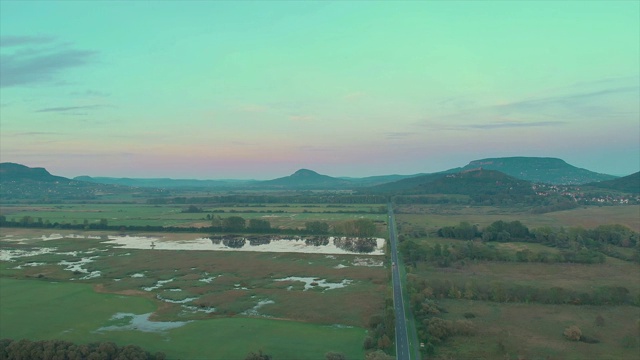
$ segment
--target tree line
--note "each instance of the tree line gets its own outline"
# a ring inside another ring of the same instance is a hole
[[[484,242],[507,242],[516,241],[537,243],[556,248],[561,249],[560,254],[550,254],[546,252],[535,254],[528,250],[524,250],[516,257],[515,261],[565,262],[578,262],[587,263],[604,261],[604,257],[595,256],[599,253],[629,261],[640,262],[640,234],[622,225],[617,224],[601,225],[591,229],[587,229],[580,227],[562,228],[555,228],[544,226],[531,230],[519,221],[507,222],[500,220],[491,224],[481,231],[477,227],[466,222],[462,222],[455,226],[441,227],[436,234],[441,237],[466,240],[480,239]],[[496,249],[489,246],[484,246],[471,244],[466,246],[471,248],[472,256],[482,256],[487,260],[509,260],[503,259],[506,255],[502,254]],[[625,255],[619,252],[616,247],[635,249],[632,256]]]
[[[388,200],[387,196],[370,194],[362,195],[333,194],[319,195],[311,195],[303,193],[296,193],[292,195],[263,195],[235,194],[197,197],[156,197],[147,199],[147,203],[152,205],[175,204],[386,204]]]
[[[369,219],[362,219],[348,220],[334,224],[332,228],[328,223],[321,221],[313,221],[305,222],[304,228],[280,228],[272,227],[270,222],[265,219],[245,219],[240,216],[231,216],[223,218],[218,215],[208,216],[212,226],[204,227],[192,227],[149,225],[110,225],[107,218],[103,218],[96,222],[85,220],[81,223],[60,223],[24,215],[20,220],[8,219],[4,215],[0,215],[0,227],[11,227],[82,230],[136,231],[159,232],[191,232],[202,233],[225,232],[243,232],[268,234],[283,234],[292,235],[297,234],[326,235],[331,234],[348,236],[367,237],[377,235],[378,230],[375,222]]]
[[[135,345],[118,346],[112,342],[96,342],[88,344],[75,344],[67,341],[59,340],[48,340],[34,341],[26,339],[19,340],[3,339],[0,342],[0,359],[56,359],[79,360],[91,359],[112,360],[162,360],[166,359],[165,353],[159,352],[152,354]]]

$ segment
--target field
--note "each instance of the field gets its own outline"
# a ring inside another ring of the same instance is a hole
[[[639,347],[637,321],[640,312],[637,307],[623,306],[610,307],[561,305],[519,304],[506,304],[482,301],[456,300],[441,300],[441,304],[449,312],[442,317],[449,320],[465,319],[464,314],[474,314],[473,322],[476,326],[476,332],[471,336],[456,336],[449,339],[447,344],[441,348],[437,358],[446,359],[564,359],[570,360],[591,359],[632,359],[637,356]],[[562,333],[565,328],[572,325],[577,325],[585,335],[599,340],[597,344],[569,341],[563,338]],[[604,320],[604,325],[598,326],[594,320],[600,315]]]
[[[409,277],[413,281],[423,281],[428,288],[424,294],[437,293],[432,298],[438,306],[437,316],[462,330],[454,330],[441,342],[435,342],[435,350],[429,358],[445,359],[635,359],[640,351],[640,267],[638,263],[605,256],[604,262],[591,264],[468,260],[457,261],[447,266],[439,266],[432,262],[418,262],[408,267]],[[519,220],[530,228],[549,226],[554,228],[578,226],[593,228],[599,225],[619,223],[637,231],[640,227],[640,219],[637,206],[592,207],[535,215],[522,210],[486,207],[424,206],[400,206],[397,220],[404,237],[422,246],[464,246],[469,241],[437,237],[436,232],[440,227],[457,225],[461,220],[477,225],[481,229],[497,220],[510,221]],[[580,298],[594,299],[613,288],[628,292],[628,304],[600,304],[548,303],[553,301],[564,302],[564,296],[570,292],[587,295]],[[560,249],[537,243],[515,242],[488,242],[488,246],[513,255],[520,251],[558,253]],[[570,341],[563,337],[563,331],[571,325],[579,326],[586,341]],[[534,296],[527,295],[527,291],[547,294],[542,303]],[[612,246],[620,253],[631,255],[632,249]],[[444,283],[445,293],[438,290]],[[482,298],[481,293],[488,294],[487,299]]]
[[[303,228],[306,221],[325,221],[331,225],[346,220],[364,218],[381,221],[385,219],[385,209],[381,212],[379,205],[363,205],[359,204],[351,205],[257,205],[235,206],[202,206],[202,212],[192,213],[184,212],[189,205],[151,205],[135,204],[64,204],[58,205],[44,204],[22,205],[6,205],[0,206],[0,211],[7,219],[19,221],[26,216],[31,217],[35,222],[40,219],[44,222],[78,224],[94,224],[99,223],[101,219],[106,219],[109,225],[129,226],[134,225],[196,227],[211,226],[211,221],[207,219],[207,215],[214,215],[222,217],[235,216],[240,216],[246,219],[261,219],[268,220],[273,228]]]
[[[421,205],[402,205],[397,207],[398,217],[398,222],[420,227],[430,232],[434,232],[442,226],[452,226],[464,221],[484,227],[497,220],[510,221],[518,220],[530,228],[546,226],[557,227],[564,227],[581,226],[587,228],[592,228],[599,225],[612,224],[622,224],[635,231],[640,231],[640,205],[618,206],[593,206],[541,214],[531,214],[528,208],[506,208],[471,206]]]
[[[253,252],[181,251],[124,249],[105,243],[105,232],[49,231],[2,228],[1,277],[0,338],[63,339],[78,342],[113,341],[121,345],[136,344],[148,351],[164,351],[170,358],[193,359],[218,359],[243,358],[248,352],[262,350],[277,359],[306,358],[323,358],[327,351],[343,352],[348,358],[361,358],[365,355],[362,346],[369,318],[382,310],[387,290],[387,276],[382,256]],[[182,242],[190,234],[170,234],[168,241]],[[120,313],[125,313],[121,319],[112,318]]]

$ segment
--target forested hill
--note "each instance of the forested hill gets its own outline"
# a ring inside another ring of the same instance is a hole
[[[615,179],[615,176],[593,172],[591,171],[573,166],[558,158],[536,157],[505,157],[503,158],[489,158],[473,161],[459,170],[463,171],[467,170],[478,169],[496,170],[516,178],[536,183],[559,184],[583,184]]]
[[[636,172],[636,173],[623,177],[612,180],[605,181],[587,184],[587,185],[602,188],[636,194],[640,194],[640,172]]]
[[[66,182],[71,181],[66,178],[52,175],[45,168],[32,168],[19,164],[7,162],[3,163],[0,163],[0,182],[4,183],[18,181],[28,181],[51,182],[59,182],[61,181]]]
[[[529,195],[534,195],[531,182],[524,180],[520,180],[498,171],[481,169],[483,170],[464,171],[454,174],[449,174],[430,182],[419,185],[416,190],[420,193],[443,194],[482,195],[487,195],[508,194],[520,196]]]
[[[295,189],[309,189],[320,188],[324,189],[339,188],[343,188],[351,186],[352,182],[348,180],[336,178],[329,176],[320,174],[314,171],[306,169],[301,169],[289,176],[288,176],[266,181],[262,181],[254,185],[255,187],[266,188]]]
[[[508,194],[521,196],[535,194],[532,188],[532,183],[524,180],[520,180],[497,171],[492,170],[478,169],[479,170],[464,171],[457,173],[437,173],[415,177],[377,186],[370,189],[378,192],[382,192],[400,194],[458,194],[474,196],[477,195],[485,195]]]
[[[0,163],[0,198],[6,202],[23,202],[27,201],[52,202],[87,200],[95,199],[101,196],[112,194],[140,193],[143,191],[124,186],[100,184],[76,180],[53,175],[43,168],[31,168],[20,164],[10,163]],[[146,192],[153,194],[159,194],[165,191],[158,189],[150,189]]]

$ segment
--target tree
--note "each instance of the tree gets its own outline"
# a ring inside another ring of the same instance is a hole
[[[271,228],[271,224],[268,220],[258,219],[250,219],[249,222],[248,229],[250,230],[259,231],[263,231],[268,230]]]
[[[245,227],[245,219],[239,216],[230,216],[230,217],[223,219],[222,224],[223,229],[229,231],[240,231],[244,229]]]
[[[329,231],[329,224],[325,222],[319,221],[312,221],[310,222],[306,222],[305,224],[306,231],[312,234],[327,234]]]
[[[454,238],[459,239],[465,239],[470,240],[476,237],[478,231],[476,226],[471,224],[467,222],[460,222],[459,225],[454,228],[453,231]]]
[[[342,353],[330,351],[331,352],[327,352],[325,355],[326,360],[346,360],[346,356]]]
[[[378,351],[371,352],[365,355],[365,360],[395,360],[395,357],[389,355],[385,353],[381,350],[376,350]]]
[[[245,358],[245,360],[271,360],[273,359],[271,355],[264,354],[261,349],[258,353],[250,352]]]
[[[190,205],[188,208],[182,211],[184,213],[199,213],[203,212],[203,209],[194,205]]]

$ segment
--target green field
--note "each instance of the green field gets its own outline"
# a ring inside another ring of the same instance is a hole
[[[129,226],[134,225],[199,227],[211,226],[211,221],[206,219],[207,215],[215,215],[223,218],[231,216],[240,216],[248,220],[253,218],[268,220],[273,228],[304,228],[305,222],[310,221],[323,221],[333,224],[347,220],[364,218],[381,221],[385,221],[385,213],[379,213],[379,205],[352,204],[348,205],[288,205],[260,206],[256,205],[238,206],[212,206],[202,205],[202,213],[187,213],[183,212],[189,205],[157,205],[135,204],[64,204],[60,205],[40,204],[31,205],[6,205],[0,206],[0,213],[10,220],[18,221],[28,215],[36,222],[41,218],[43,222],[77,224],[97,224],[102,219],[106,219],[109,225]]]
[[[592,206],[541,214],[532,214],[528,208],[500,208],[487,206],[435,205],[400,205],[398,209],[397,221],[400,226],[410,226],[425,229],[429,232],[435,232],[439,228],[445,226],[452,226],[464,221],[484,227],[497,220],[510,221],[518,220],[530,228],[546,226],[557,227],[564,227],[581,226],[587,228],[591,228],[607,224],[622,224],[635,231],[640,231],[640,205],[616,206]]]
[[[366,331],[359,327],[339,327],[313,324],[302,322],[255,318],[225,318],[194,321],[181,327],[161,332],[146,332],[130,330],[96,332],[100,327],[111,325],[110,317],[119,312],[141,314],[155,311],[157,307],[153,301],[139,297],[97,293],[87,284],[57,283],[35,280],[19,280],[0,278],[0,291],[2,302],[0,309],[0,338],[60,339],[81,343],[100,341],[112,341],[120,345],[135,344],[151,352],[162,351],[173,359],[242,359],[250,351],[262,350],[278,359],[311,358],[323,358],[327,351],[339,351],[351,358],[363,358],[363,352],[361,344]]]

